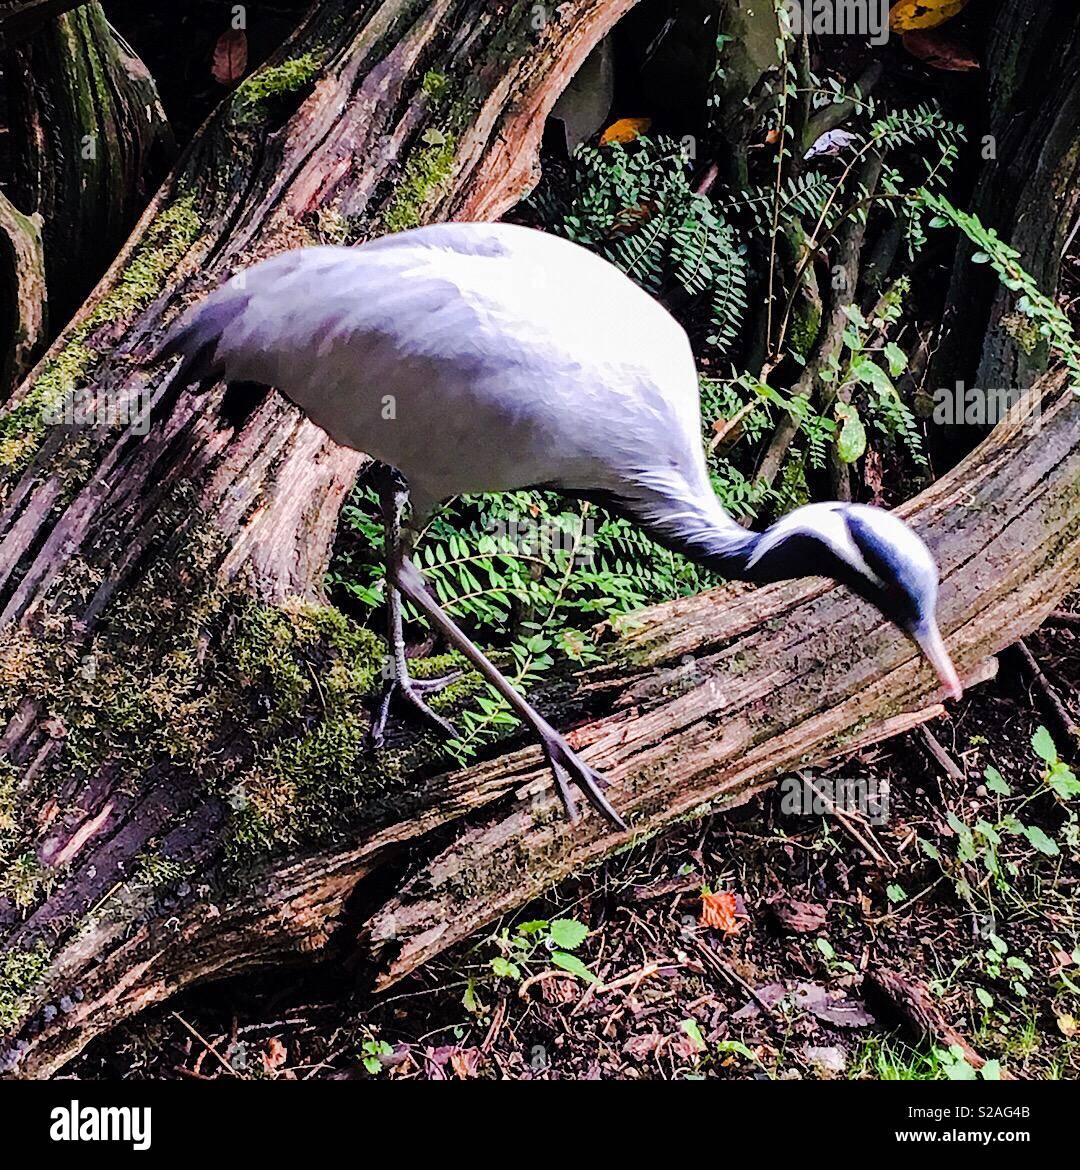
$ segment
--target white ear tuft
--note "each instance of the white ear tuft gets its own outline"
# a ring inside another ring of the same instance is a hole
[[[842,561],[863,577],[879,586],[884,584],[870,567],[852,538],[844,516],[846,505],[838,502],[809,504],[799,508],[782,518],[763,533],[746,568],[751,568],[766,555],[785,541],[797,535],[809,536],[822,542]]]

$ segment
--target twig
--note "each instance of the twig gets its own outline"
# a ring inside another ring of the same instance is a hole
[[[931,754],[940,765],[947,775],[956,781],[963,782],[965,778],[965,772],[954,761],[940,742],[926,726],[924,725],[919,728],[923,738]]]
[[[233,1077],[237,1077],[237,1072],[220,1053],[214,1045],[204,1037],[178,1013],[174,1011],[169,1014],[177,1021],[208,1051],[215,1057],[229,1075]]]
[[[1016,642],[1016,650],[1030,677],[1031,684],[1042,700],[1046,712],[1058,726],[1059,730],[1075,745],[1080,739],[1080,730],[1065,707],[1054,688],[1023,640]]]
[[[942,1046],[960,1048],[967,1063],[976,1069],[980,1069],[988,1062],[971,1047],[962,1035],[949,1025],[922,985],[910,982],[894,972],[878,967],[868,973],[867,980],[871,987],[889,1002],[920,1039],[928,1039]],[[1001,1079],[1014,1079],[1003,1071]]]
[[[888,855],[877,841],[868,825],[858,827],[853,816],[839,809],[827,795],[816,787],[811,779],[802,772],[796,772],[801,780],[837,820],[841,826],[864,851],[880,864],[892,869],[897,868],[897,863]]]

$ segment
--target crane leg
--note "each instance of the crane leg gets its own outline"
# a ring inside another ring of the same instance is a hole
[[[401,594],[394,582],[396,565],[402,557],[401,521],[407,494],[399,477],[388,469],[380,478],[379,491],[385,529],[387,573],[388,632],[390,677],[384,690],[370,736],[372,744],[377,747],[383,744],[392,701],[396,695],[406,700],[424,717],[450,738],[458,738],[458,732],[451,723],[431,709],[423,696],[436,693],[460,677],[461,671],[440,678],[416,680],[409,675],[403,629]]]
[[[624,831],[628,827],[604,796],[602,790],[605,785],[604,779],[577,756],[563,737],[538,713],[431,597],[416,566],[402,555],[391,567],[393,583],[423,612],[428,619],[476,668],[479,672],[506,700],[524,722],[536,733],[553,774],[558,792],[570,820],[576,823],[580,815],[569,786],[571,781],[577,785],[592,806],[617,828]]]

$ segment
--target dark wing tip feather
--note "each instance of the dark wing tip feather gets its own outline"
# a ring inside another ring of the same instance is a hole
[[[242,295],[217,293],[184,314],[172,327],[159,350],[152,358],[152,362],[166,361],[179,355],[183,358],[173,378],[174,386],[206,386],[218,380],[224,371],[217,359],[217,349],[224,332],[247,306],[248,298]]]

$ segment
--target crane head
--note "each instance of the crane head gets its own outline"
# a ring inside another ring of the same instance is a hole
[[[907,523],[884,509],[862,504],[825,503],[807,505],[791,512],[761,535],[747,566],[753,580],[776,580],[815,573],[834,578],[876,606],[891,621],[910,637],[937,674],[947,696],[959,699],[963,690],[937,624],[939,574],[937,564],[926,544]]]

